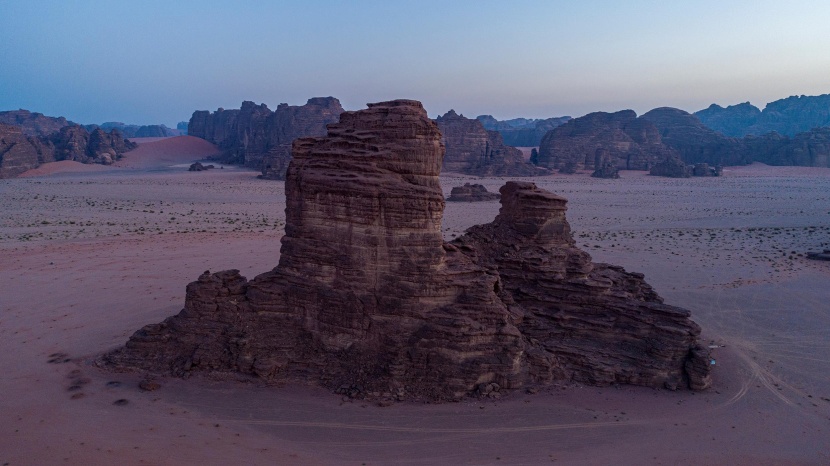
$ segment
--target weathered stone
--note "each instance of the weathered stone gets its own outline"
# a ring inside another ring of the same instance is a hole
[[[549,172],[525,161],[521,151],[513,147],[505,145],[500,134],[496,131],[489,131],[485,129],[479,120],[466,118],[462,115],[458,115],[453,109],[436,119],[446,147],[443,170],[480,176],[533,176],[549,174]]]
[[[500,198],[500,194],[489,192],[482,184],[474,184],[466,183],[462,186],[457,186],[452,188],[451,193],[447,200],[451,202],[475,202],[497,200]]]
[[[296,139],[286,181],[286,225],[278,267],[249,281],[234,270],[204,274],[188,286],[185,308],[177,315],[138,330],[124,347],[102,357],[102,364],[180,376],[194,372],[251,374],[266,380],[317,382],[348,398],[361,398],[450,400],[486,390],[488,397],[522,387],[566,379],[591,384],[629,383],[656,387],[668,384],[706,388],[708,373],[698,361],[708,355],[695,344],[699,331],[686,310],[665,305],[640,274],[627,273],[619,267],[591,263],[589,255],[575,247],[565,216],[565,200],[530,183],[510,182],[501,189],[502,209],[492,224],[474,227],[453,243],[444,243],[440,230],[444,203],[438,177],[444,156],[440,132],[417,101],[400,100],[369,105],[369,109],[341,114],[340,123],[329,125],[327,137]]]
[[[637,118],[636,113],[629,109],[614,113],[597,112],[571,120],[547,133],[541,142],[538,157],[539,165],[567,173],[583,169],[595,170],[595,156],[597,150],[602,150],[607,156],[607,160],[619,169],[636,170],[648,170],[652,165],[674,153],[662,143],[661,136],[656,127],[648,122]]]
[[[679,157],[667,157],[664,161],[653,166],[650,171],[650,175],[675,178],[687,178],[692,176],[692,171],[691,167],[686,165]]]
[[[200,111],[194,112],[187,129],[187,134],[205,139],[217,145],[223,152],[220,160],[226,163],[242,164],[248,167],[262,170],[262,177],[268,179],[285,179],[285,175],[291,156],[291,144],[297,138],[312,136],[323,136],[326,132],[326,125],[338,121],[339,116],[343,111],[339,101],[333,97],[310,98],[304,106],[291,106],[281,103],[273,113],[265,104],[258,105],[249,101],[243,102],[240,110],[227,110],[220,108],[216,112]]]
[[[591,176],[596,178],[615,179],[619,179],[619,171],[611,159],[610,155],[607,150],[601,148],[596,150],[594,165],[596,168]]]

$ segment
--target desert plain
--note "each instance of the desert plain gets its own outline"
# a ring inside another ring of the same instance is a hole
[[[238,269],[249,278],[277,266],[285,217],[284,182],[257,179],[257,172],[227,165],[203,172],[187,172],[190,163],[216,153],[213,146],[195,137],[146,140],[112,167],[56,162],[0,183],[0,430],[0,465],[55,464],[685,464],[830,464],[830,262],[807,260],[806,252],[830,249],[830,168],[750,166],[725,168],[723,177],[674,179],[648,176],[645,172],[623,171],[619,180],[593,179],[586,173],[531,178],[537,185],[569,199],[568,217],[576,242],[598,262],[612,263],[643,274],[667,303],[690,309],[714,355],[714,387],[702,392],[660,390],[627,386],[595,387],[564,383],[532,393],[517,391],[496,400],[469,399],[447,404],[398,403],[387,407],[346,399],[319,388],[293,385],[267,386],[254,380],[156,378],[159,390],[141,391],[142,373],[113,373],[95,366],[98,356],[123,344],[134,331],[178,312],[183,307],[185,286],[206,270]],[[499,209],[498,201],[475,203],[447,203],[443,223],[445,239],[453,239],[470,226],[491,221]],[[445,193],[465,182],[481,183],[494,192],[509,178],[479,178],[445,172],[440,179]]]

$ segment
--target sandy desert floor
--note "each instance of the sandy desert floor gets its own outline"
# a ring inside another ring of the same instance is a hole
[[[202,172],[187,172],[187,164],[216,150],[191,139],[173,138],[144,143],[115,167],[45,167],[27,177],[0,182],[0,465],[57,464],[490,464],[830,464],[830,263],[806,260],[804,252],[830,248],[830,169],[749,167],[728,168],[723,178],[664,179],[626,171],[619,180],[592,179],[586,174],[537,178],[536,183],[569,199],[568,217],[578,244],[599,260],[642,272],[668,303],[690,308],[716,358],[714,388],[700,393],[621,386],[598,388],[564,383],[532,395],[520,391],[498,401],[466,401],[439,405],[403,403],[384,408],[345,400],[318,388],[296,386],[268,387],[257,384],[202,379],[158,379],[161,389],[145,393],[138,388],[142,373],[106,373],[90,363],[95,357],[124,343],[133,331],[181,310],[185,285],[204,271],[237,268],[250,278],[277,265],[284,218],[284,184],[257,179],[254,171],[229,167]],[[491,221],[499,202],[446,204],[444,234],[449,240],[473,224]],[[495,191],[506,179],[442,175],[444,191],[471,179]]]

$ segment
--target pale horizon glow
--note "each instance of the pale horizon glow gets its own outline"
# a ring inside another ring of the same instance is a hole
[[[830,3],[821,1],[700,1],[696,2],[446,1],[393,2],[379,1],[246,2],[241,6],[231,2],[203,1],[113,3],[100,1],[71,2],[36,0],[0,1],[0,16],[6,20],[0,34],[0,110],[25,109],[82,123],[174,124],[188,120],[193,111],[238,108],[244,99],[266,104],[273,109],[282,101],[296,106],[315,96],[336,96],[348,111],[363,108],[366,103],[405,97],[422,101],[432,118],[453,109],[469,118],[488,113],[499,119],[580,116],[593,111],[635,110],[639,115],[655,107],[670,106],[693,112],[715,103],[726,106],[749,101],[756,106],[793,95],[830,94],[830,27]]]

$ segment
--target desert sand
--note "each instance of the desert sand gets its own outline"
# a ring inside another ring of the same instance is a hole
[[[94,366],[95,357],[120,345],[137,329],[180,311],[186,285],[205,270],[239,269],[249,278],[277,265],[284,218],[284,183],[256,179],[257,172],[232,167],[189,173],[186,165],[209,154],[212,147],[197,149],[198,142],[173,138],[143,144],[113,168],[3,180],[0,184],[0,280],[4,284],[0,300],[0,464],[731,464],[828,464],[830,460],[830,361],[826,356],[830,346],[830,263],[806,260],[805,251],[830,248],[830,169],[753,166],[726,169],[722,178],[665,179],[626,170],[619,180],[593,179],[586,173],[535,178],[537,185],[569,198],[568,217],[578,244],[595,258],[641,272],[668,303],[690,308],[716,358],[713,389],[698,393],[622,386],[598,388],[566,383],[532,394],[517,391],[504,399],[440,404],[401,403],[385,408],[342,398],[316,387],[260,385],[256,380],[158,379],[160,390],[140,391],[141,373],[109,373]],[[495,217],[499,203],[447,203],[443,228],[447,240]],[[445,195],[455,186],[474,181],[496,192],[507,178],[477,178],[449,173],[441,176]]]

